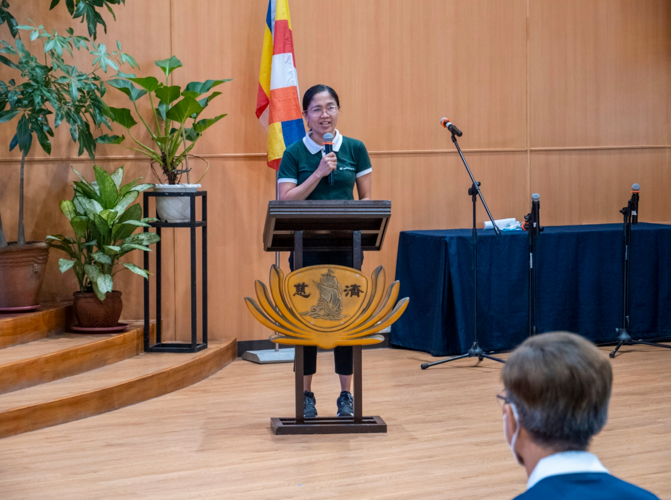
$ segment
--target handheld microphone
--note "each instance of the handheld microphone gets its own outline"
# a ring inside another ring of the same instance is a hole
[[[639,184],[635,183],[632,186],[631,210],[631,216],[632,216],[631,220],[632,224],[636,225],[638,221],[638,212],[639,192],[640,188]]]
[[[453,124],[452,124],[448,118],[443,117],[441,120],[441,125],[448,130],[453,134],[459,137],[463,136],[462,135],[462,132]]]
[[[330,132],[323,135],[324,147],[324,151],[325,155],[330,154],[333,150],[333,136]],[[332,170],[328,177],[328,184],[333,186],[334,182],[334,174]]]

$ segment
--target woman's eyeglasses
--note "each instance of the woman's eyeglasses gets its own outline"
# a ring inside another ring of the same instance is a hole
[[[323,114],[324,110],[324,108],[320,107],[315,107],[309,109],[310,114],[319,116]],[[335,105],[330,105],[325,108],[325,111],[330,115],[334,115],[338,111],[338,107]]]

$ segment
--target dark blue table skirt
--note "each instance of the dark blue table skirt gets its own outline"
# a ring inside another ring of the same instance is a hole
[[[616,329],[622,324],[622,306],[623,230],[621,224],[598,225],[547,227],[537,240],[538,328],[540,333],[560,330],[576,332],[596,342],[616,341]],[[401,282],[400,297],[411,297],[405,314],[392,326],[391,345],[424,351],[439,356],[463,354],[471,347],[473,330],[472,230],[468,229],[400,232],[396,277]],[[512,349],[524,340],[528,333],[528,236],[526,232],[504,232],[499,238],[490,230],[478,230],[478,289],[477,312],[478,338],[482,349],[495,351]],[[632,227],[630,305],[630,333],[633,338],[653,338],[671,334],[671,226],[641,223]]]

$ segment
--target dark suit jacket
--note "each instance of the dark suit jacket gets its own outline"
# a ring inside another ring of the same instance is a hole
[[[659,500],[657,496],[643,489],[619,479],[607,473],[593,473],[580,473],[564,474],[547,477],[541,480],[523,494],[517,496],[515,500],[630,500]]]

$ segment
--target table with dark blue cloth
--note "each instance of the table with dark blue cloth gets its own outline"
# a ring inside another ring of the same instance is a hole
[[[623,224],[546,227],[536,240],[537,300],[538,333],[561,330],[578,333],[595,342],[617,341],[616,328],[622,327],[623,285]],[[406,311],[392,327],[390,341],[392,345],[424,351],[436,356],[465,354],[472,344],[474,308],[473,302],[472,229],[409,231],[400,233],[395,279],[400,280],[400,297],[409,297],[410,301]],[[478,341],[485,351],[512,350],[528,336],[528,274],[529,260],[528,233],[521,231],[508,231],[497,237],[492,230],[478,230],[477,311]],[[630,272],[630,317],[629,332],[634,339],[646,339],[671,335],[671,225],[640,223],[632,226]]]

